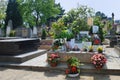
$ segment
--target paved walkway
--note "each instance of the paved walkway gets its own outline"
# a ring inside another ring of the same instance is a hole
[[[115,48],[106,48],[106,46],[104,46],[105,50],[105,54],[107,57],[107,65],[109,66],[107,66],[109,69],[112,68],[114,69],[114,65],[116,69],[120,69],[120,57],[114,49]]]
[[[79,74],[81,75],[75,78],[71,78],[65,76],[67,75],[59,73],[55,72],[54,73],[52,72],[47,72],[49,71],[43,72],[30,71],[24,70],[18,70],[14,69],[0,68],[0,80],[119,80],[120,79],[120,75],[107,75],[97,74],[99,75],[95,74]]]

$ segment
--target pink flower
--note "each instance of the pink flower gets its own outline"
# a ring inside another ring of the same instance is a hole
[[[95,54],[91,57],[91,61],[96,67],[100,67],[105,64],[107,60],[104,55],[100,54]]]

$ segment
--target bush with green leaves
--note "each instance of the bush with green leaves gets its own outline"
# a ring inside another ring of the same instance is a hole
[[[72,57],[68,59],[67,62],[70,66],[80,66],[80,62],[78,58],[74,57]]]
[[[47,34],[45,29],[42,29],[42,34],[41,38],[44,39],[46,39]]]

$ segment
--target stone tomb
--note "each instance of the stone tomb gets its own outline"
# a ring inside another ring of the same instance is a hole
[[[26,52],[34,51],[38,49],[38,47],[40,40],[36,38],[30,38],[32,39],[26,38],[27,39],[22,38],[16,39],[8,39],[2,38],[4,39],[0,40],[0,55],[13,55],[22,54]]]
[[[16,31],[16,37],[19,37],[28,38],[32,37],[32,32],[31,28],[25,28],[21,27],[19,28],[18,28],[14,31]]]
[[[40,41],[38,38],[23,38],[9,37],[4,38],[6,37],[0,37],[0,62],[5,63],[21,63],[31,59],[39,56],[47,52],[45,51],[47,50],[40,50],[38,49]]]
[[[59,55],[61,59],[62,62],[66,62],[69,58],[75,56],[73,57],[77,57],[80,61],[80,62],[85,63],[91,63],[91,61],[90,61],[92,56],[95,55],[93,53],[89,53],[77,51],[71,51],[69,52],[48,52],[47,55],[48,56],[53,53],[55,53]]]

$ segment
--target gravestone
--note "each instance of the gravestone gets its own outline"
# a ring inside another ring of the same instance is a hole
[[[12,25],[12,20],[9,20],[8,23],[6,30],[6,36],[8,37],[11,31],[13,26]]]
[[[30,38],[32,35],[32,30],[30,28],[26,28],[20,27],[16,29],[16,37],[17,37]]]
[[[37,37],[37,27],[35,25],[33,28],[33,33],[32,37]]]
[[[0,48],[0,55],[11,55],[9,56],[13,55],[24,54],[24,53],[34,51],[38,49],[39,44],[40,40],[37,38],[32,38],[34,39],[30,38],[32,39],[28,38],[27,39],[25,38],[11,39],[2,38],[4,39],[0,40],[0,46],[3,46],[1,47]]]
[[[1,28],[0,29],[0,37],[3,37],[4,35],[4,34]]]
[[[99,27],[97,26],[93,26],[92,29],[92,33],[96,33],[95,34],[99,32]]]

